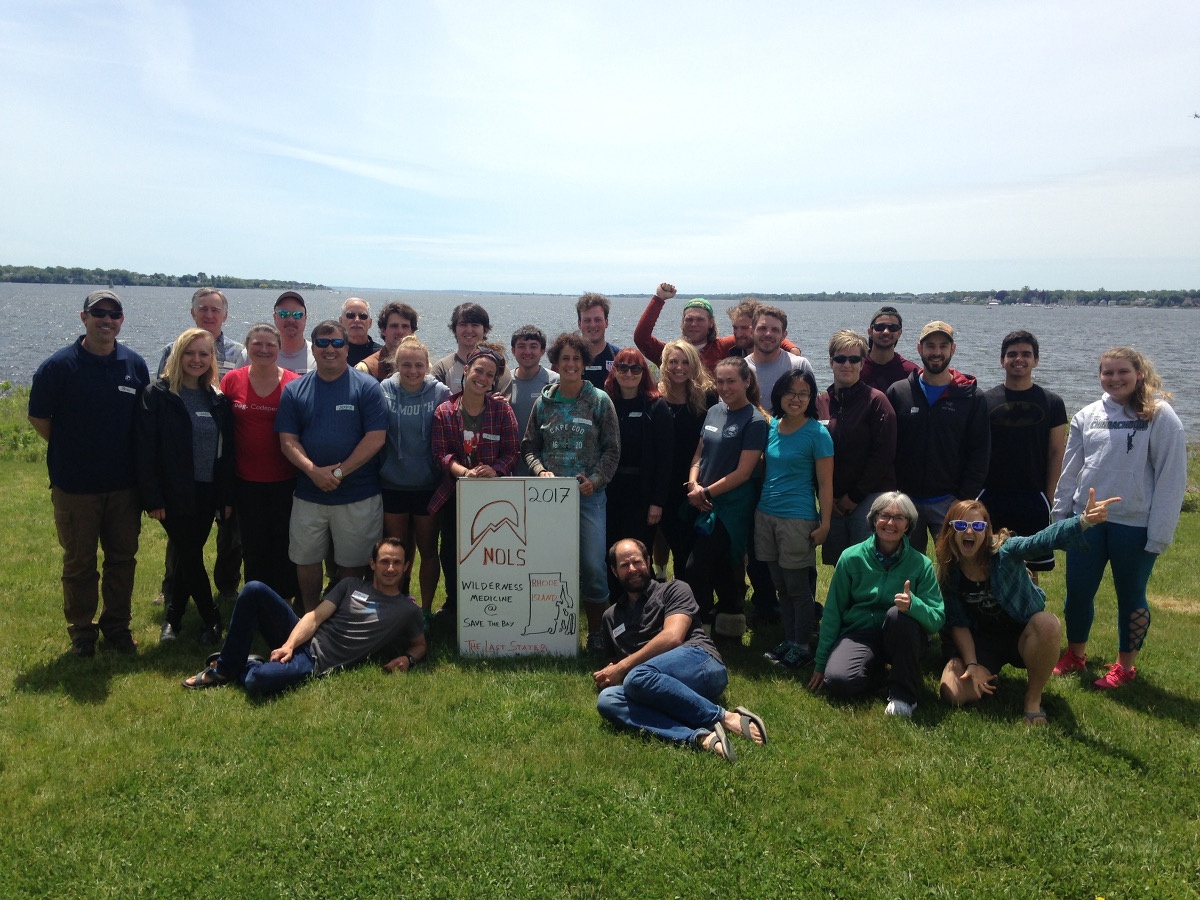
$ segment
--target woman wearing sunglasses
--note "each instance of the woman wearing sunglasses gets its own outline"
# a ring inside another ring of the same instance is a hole
[[[638,349],[630,347],[616,352],[604,388],[615,406],[620,432],[620,456],[616,473],[607,488],[606,545],[611,547],[619,540],[633,538],[650,547],[667,503],[673,448],[673,418],[652,379],[645,359]],[[620,593],[620,586],[610,568],[608,575],[610,595]]]
[[[1079,542],[1083,530],[1108,519],[1108,506],[1121,498],[1097,501],[1091,489],[1083,514],[1053,524],[1030,537],[1011,537],[1006,529],[994,536],[986,507],[978,500],[961,500],[951,506],[936,543],[937,575],[945,605],[947,630],[955,648],[941,675],[941,697],[953,705],[969,704],[995,692],[997,676],[1005,664],[1027,669],[1028,681],[1024,702],[1024,720],[1029,725],[1046,725],[1047,717],[1042,705],[1043,689],[1052,672],[1059,653],[1061,625],[1056,616],[1045,610],[1045,592],[1029,577],[1025,560],[1041,558]]]

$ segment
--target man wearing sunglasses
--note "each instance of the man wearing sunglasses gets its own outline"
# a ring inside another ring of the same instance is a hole
[[[895,351],[903,332],[902,319],[897,309],[892,306],[883,306],[874,315],[868,328],[868,354],[863,363],[860,379],[884,394],[890,385],[908,377],[910,373],[917,370],[917,366]]]
[[[295,291],[286,291],[279,296],[274,305],[272,320],[281,333],[281,347],[278,359],[279,366],[302,375],[315,368],[315,361],[310,346],[305,338],[306,318],[306,305],[303,297]]]
[[[349,342],[346,329],[337,321],[325,320],[313,328],[312,339],[316,369],[286,385],[275,423],[282,451],[299,471],[290,527],[289,556],[296,565],[300,590],[306,611],[315,610],[321,599],[322,564],[331,546],[340,577],[365,577],[373,546],[382,533],[383,514],[380,483],[375,458],[386,438],[388,414],[382,390],[373,377],[348,365]]]
[[[351,297],[344,302],[339,321],[346,333],[348,340],[348,364],[353,367],[380,350],[383,346],[370,337],[370,329],[372,318],[368,305],[364,299]]]
[[[86,333],[70,346],[59,350],[39,366],[33,378],[28,407],[29,424],[48,444],[47,459],[55,521],[63,554],[63,607],[74,656],[93,657],[98,634],[103,633],[107,645],[122,653],[135,654],[137,645],[130,631],[132,597],[141,518],[134,465],[133,422],[142,391],[150,381],[144,358],[116,341],[124,320],[122,303],[114,292],[100,289],[86,296],[81,317]],[[103,575],[97,569],[97,544],[104,550]],[[100,606],[99,622],[93,619]]]

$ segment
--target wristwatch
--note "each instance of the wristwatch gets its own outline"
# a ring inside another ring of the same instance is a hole
[[[344,475],[340,465],[332,471],[332,475],[340,481],[344,478]]]

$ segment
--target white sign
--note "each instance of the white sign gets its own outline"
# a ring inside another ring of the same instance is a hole
[[[457,516],[458,640],[460,653],[468,656],[577,655],[579,560],[579,484],[574,478],[530,478],[459,479],[456,488]]]

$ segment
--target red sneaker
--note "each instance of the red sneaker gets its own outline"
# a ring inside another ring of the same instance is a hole
[[[1053,670],[1053,675],[1065,675],[1085,669],[1087,657],[1085,653],[1083,656],[1078,656],[1068,648],[1062,655]]]
[[[1113,663],[1104,676],[1096,680],[1093,684],[1097,690],[1108,690],[1120,687],[1134,680],[1137,672],[1136,667],[1132,666],[1128,668],[1124,667],[1119,663]]]

